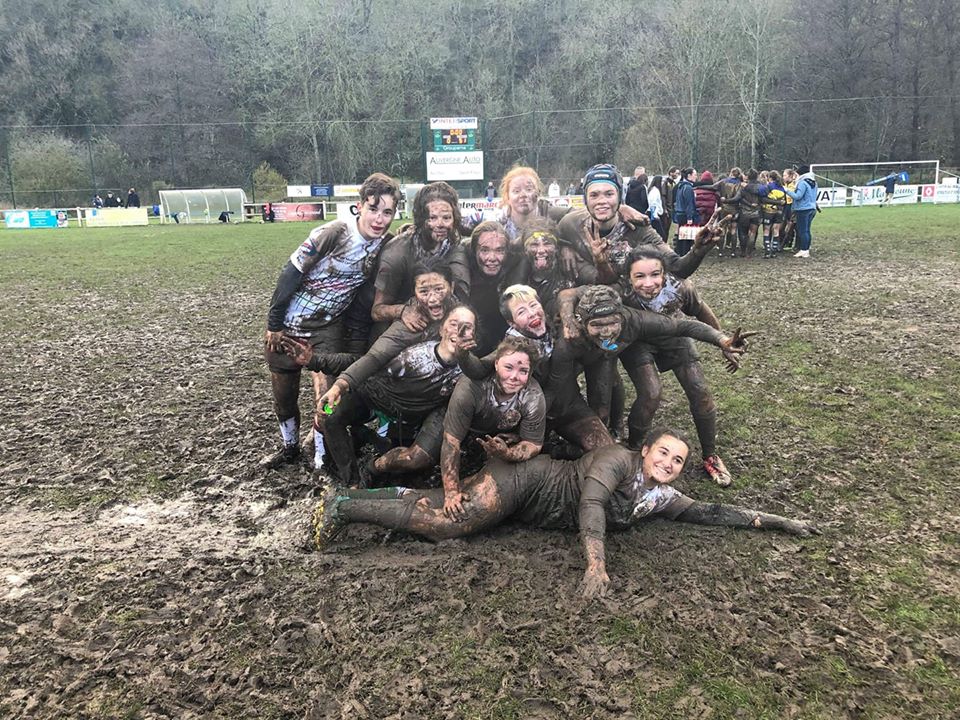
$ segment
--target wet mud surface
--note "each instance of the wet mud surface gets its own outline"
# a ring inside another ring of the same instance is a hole
[[[719,356],[701,351],[720,409],[720,449],[736,480],[728,490],[710,487],[698,472],[688,472],[678,484],[696,498],[730,502],[817,521],[824,535],[810,539],[655,521],[608,541],[612,596],[587,603],[577,596],[583,563],[577,535],[508,526],[471,538],[436,544],[366,526],[351,526],[325,554],[306,550],[307,523],[315,492],[305,468],[262,471],[254,465],[278,440],[257,339],[272,276],[238,293],[181,286],[161,273],[148,295],[135,288],[100,291],[67,285],[54,310],[43,295],[15,283],[2,291],[25,311],[4,329],[15,350],[0,360],[0,715],[23,718],[357,718],[946,717],[957,698],[960,654],[960,522],[956,509],[955,420],[943,395],[960,377],[956,325],[937,310],[960,303],[955,259],[932,261],[924,271],[937,292],[900,283],[904,267],[834,250],[807,265],[707,262],[695,280],[719,315],[765,331],[743,373],[726,378]],[[665,377],[662,417],[692,431],[681,390]]]

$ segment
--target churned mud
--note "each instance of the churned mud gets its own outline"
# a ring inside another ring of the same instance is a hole
[[[741,264],[707,261],[697,284],[723,320],[762,330],[742,373],[726,378],[718,353],[700,350],[720,408],[720,450],[736,479],[730,489],[711,488],[694,468],[679,483],[690,495],[816,520],[825,534],[809,539],[654,521],[607,543],[612,596],[587,604],[576,593],[583,566],[577,535],[506,526],[472,538],[436,544],[366,526],[352,526],[322,555],[305,548],[315,490],[304,467],[262,472],[254,465],[278,440],[258,344],[270,277],[241,292],[210,292],[161,277],[147,293],[65,287],[52,308],[46,295],[17,284],[2,289],[4,306],[23,309],[3,327],[11,348],[0,362],[0,715],[25,718],[344,718],[949,717],[959,698],[960,567],[954,408],[959,371],[956,322],[942,312],[960,303],[955,260],[883,263],[834,248],[801,265],[785,258]],[[681,388],[665,377],[663,418],[692,430]],[[903,283],[905,272],[919,272],[924,283]]]

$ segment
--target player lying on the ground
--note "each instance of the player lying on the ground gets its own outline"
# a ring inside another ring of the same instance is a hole
[[[544,455],[517,465],[491,459],[477,474],[463,480],[462,514],[452,519],[443,511],[443,490],[417,491],[394,487],[371,491],[352,491],[328,486],[312,517],[315,544],[322,550],[347,523],[362,522],[412,532],[434,541],[465,536],[494,526],[508,519],[544,529],[579,529],[587,562],[581,590],[586,597],[606,594],[610,581],[606,571],[605,538],[607,527],[624,530],[651,516],[699,524],[778,530],[802,536],[818,533],[813,524],[731,505],[702,503],[682,494],[670,485],[683,470],[689,451],[688,443],[676,431],[660,429],[652,431],[638,453],[617,444],[600,448],[575,461],[552,460]]]

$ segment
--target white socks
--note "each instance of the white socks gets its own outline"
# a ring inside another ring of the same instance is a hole
[[[279,423],[284,446],[299,445],[299,425],[295,417],[292,417]]]

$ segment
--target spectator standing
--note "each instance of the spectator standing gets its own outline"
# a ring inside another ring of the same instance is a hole
[[[568,184],[565,193],[567,195],[572,195],[576,194],[577,190],[575,183],[572,182]]]
[[[651,182],[647,192],[648,206],[648,211],[651,221],[651,225],[658,233],[665,242],[666,240],[666,233],[663,223],[664,210],[661,189],[664,178],[660,175],[655,175]]]
[[[485,191],[486,200],[489,202],[492,202],[496,196],[496,189],[494,185],[493,181],[489,181]]]
[[[547,192],[549,198],[555,198],[560,196],[560,186],[554,178],[548,187],[548,194]]]
[[[104,208],[104,201],[102,197],[98,194],[96,194],[93,199],[93,208]]]
[[[141,204],[139,196],[134,187],[131,187],[128,192],[127,196],[126,207],[131,208],[139,208]]]
[[[662,219],[664,230],[667,236],[669,235],[674,209],[674,200],[676,184],[680,177],[680,169],[675,166],[671,166],[663,180],[663,184],[661,189],[664,212]]]
[[[818,189],[814,174],[810,170],[809,164],[798,167],[800,175],[796,184],[797,188],[795,192],[785,186],[784,190],[793,200],[793,213],[796,223],[797,245],[798,251],[793,257],[804,258],[810,258],[811,234],[811,224],[816,211],[816,202]]]
[[[700,176],[700,181],[694,189],[695,200],[695,204],[699,217],[699,224],[705,224],[713,214],[717,206],[719,199],[719,193],[715,187],[712,173],[706,169]]]
[[[644,167],[638,166],[635,170],[633,175],[627,187],[625,198],[625,203],[639,212],[646,214],[649,208],[647,185],[648,180]]]
[[[699,220],[696,207],[693,183],[697,178],[696,170],[690,166],[682,170],[674,192],[674,201],[673,220],[677,227],[677,234],[674,247],[678,255],[683,256],[693,247],[693,239],[680,239],[681,228],[686,225],[695,225]]]
[[[104,200],[104,207],[109,208],[121,207],[122,203],[119,197],[114,194],[113,191],[108,191],[107,196]]]

